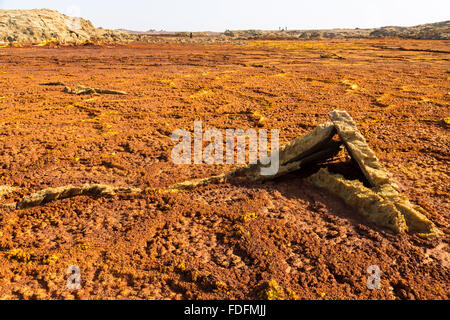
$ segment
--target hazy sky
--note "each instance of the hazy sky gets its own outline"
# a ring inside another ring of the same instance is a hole
[[[282,26],[291,29],[349,28],[364,28],[391,25],[408,26],[425,23],[450,20],[450,0],[298,0],[145,0],[38,0],[0,0],[0,9],[17,9],[50,8],[71,15],[79,15],[92,21],[95,26],[114,29],[121,28],[143,31],[151,29],[174,31],[186,30],[193,31],[223,31],[227,29],[277,29]]]

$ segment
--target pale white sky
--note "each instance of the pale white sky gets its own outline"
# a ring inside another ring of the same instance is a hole
[[[84,18],[91,20],[95,26],[114,29],[122,28],[140,31],[145,31],[150,29],[174,31],[223,31],[227,29],[277,29],[282,26],[291,29],[356,28],[366,28],[390,25],[408,26],[439,21],[450,20],[450,0],[305,0],[151,0],[9,0],[0,0],[0,9],[18,9],[51,8],[70,15],[79,15]]]

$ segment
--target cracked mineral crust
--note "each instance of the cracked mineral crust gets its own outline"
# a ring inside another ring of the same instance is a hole
[[[27,208],[47,203],[51,201],[82,195],[99,196],[112,196],[119,193],[140,193],[142,189],[125,187],[116,187],[100,184],[85,184],[80,186],[69,185],[55,188],[50,188],[44,189],[24,197],[17,205],[18,210],[19,209]]]

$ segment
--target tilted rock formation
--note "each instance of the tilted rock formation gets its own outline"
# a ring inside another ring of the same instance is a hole
[[[339,111],[335,110],[330,113],[330,118],[333,122],[338,134],[352,157],[358,164],[363,173],[366,177],[371,185],[372,186],[376,186],[387,183],[392,183],[389,173],[383,169],[379,161],[374,152],[370,149],[364,137],[357,128],[355,123],[348,113],[344,111]]]
[[[328,122],[320,125],[309,133],[293,140],[279,150],[279,169],[277,173],[266,176],[261,174],[261,169],[264,165],[259,163],[238,168],[224,174],[201,179],[186,181],[159,190],[163,192],[175,192],[179,190],[187,190],[206,185],[219,183],[244,181],[251,182],[269,180],[303,168],[308,164],[320,163],[337,155],[340,151],[343,144],[367,180],[369,187],[358,180],[349,180],[340,174],[330,173],[327,168],[322,167],[319,171],[306,178],[309,182],[334,194],[369,220],[380,226],[388,228],[397,233],[413,232],[424,238],[434,238],[444,234],[426,216],[427,212],[419,206],[412,204],[405,196],[400,193],[399,188],[389,173],[382,166],[375,154],[370,148],[362,134],[358,130],[354,121],[347,112],[334,110],[329,115],[332,123]],[[138,194],[144,192],[137,188],[119,187],[97,184],[91,185],[87,184],[80,186],[69,185],[62,187],[45,189],[24,197],[16,204],[6,204],[19,210],[39,205],[56,200],[80,195],[101,196],[112,196],[119,193],[127,193]],[[14,188],[6,186],[0,186],[0,199],[3,195],[13,192]],[[337,132],[340,140],[333,139]]]
[[[424,209],[411,203],[407,198],[398,191],[398,186],[394,183],[390,174],[383,168],[375,154],[370,148],[351,117],[347,112],[334,110],[329,114],[330,118],[333,122],[338,134],[352,157],[358,164],[362,172],[372,187],[367,189],[361,182],[344,180],[342,176],[329,173],[325,168],[308,178],[310,182],[328,190],[342,198],[345,202],[379,225],[387,227],[398,233],[409,231],[416,233],[423,238],[432,238],[443,234],[426,216]]]
[[[306,164],[323,161],[334,156],[339,152],[341,143],[343,143],[352,158],[358,165],[370,185],[368,188],[359,180],[349,180],[339,174],[330,173],[326,168],[322,168],[316,173],[308,177],[308,181],[317,186],[326,189],[341,198],[350,206],[354,208],[369,220],[383,227],[388,228],[397,233],[413,232],[424,238],[433,238],[443,234],[426,216],[426,211],[422,208],[411,203],[407,198],[399,192],[399,188],[392,178],[391,174],[384,169],[373,151],[357,128],[355,123],[347,112],[335,110],[328,114],[333,123],[324,123],[306,135],[295,139],[280,150],[280,167],[277,174],[270,176],[260,176],[260,164],[248,166],[236,169],[226,174],[203,179],[187,181],[169,187],[169,189],[191,189],[199,186],[230,181],[258,181],[272,179],[296,170],[300,169]],[[336,132],[339,136],[341,141],[331,140]]]
[[[274,175],[261,175],[261,168],[265,166],[260,163],[241,167],[221,175],[206,178],[187,181],[170,186],[169,189],[191,189],[203,185],[221,183],[229,181],[261,181],[275,178],[299,169],[306,164],[329,158],[337,154],[341,149],[341,143],[331,140],[336,132],[334,126],[330,123],[323,123],[304,136],[296,138],[279,150],[279,167],[278,172]]]

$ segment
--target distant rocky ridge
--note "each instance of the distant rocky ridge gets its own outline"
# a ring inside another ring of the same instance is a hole
[[[268,39],[272,38],[277,39],[309,39],[313,40],[326,39],[357,39],[380,38],[394,37],[398,38],[413,39],[446,40],[450,40],[450,21],[426,24],[410,27],[389,26],[385,27],[368,29],[337,29],[315,30],[286,30],[276,31],[254,30],[245,30],[231,31],[227,30],[224,34],[233,38],[246,39]]]
[[[448,21],[440,22],[420,25],[411,27],[384,27],[373,30],[370,35],[373,37],[395,37],[416,39],[449,40],[450,38],[450,20]]]
[[[54,41],[60,43],[84,43],[93,41],[112,42],[155,41],[159,38],[169,39],[171,37],[188,39],[192,36],[190,32],[171,32],[150,30],[146,32],[140,32],[125,30],[112,30],[94,27],[90,21],[82,18],[73,18],[49,9],[19,10],[0,10],[0,43],[38,44],[48,41]],[[246,40],[255,39],[340,39],[360,39],[393,37],[413,39],[433,39],[450,40],[450,21],[446,21],[409,27],[386,27],[370,29],[341,29],[319,30],[279,30],[275,31],[259,30],[228,30],[223,33],[207,32],[193,32],[194,42],[206,37],[208,41]]]

